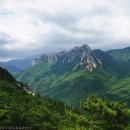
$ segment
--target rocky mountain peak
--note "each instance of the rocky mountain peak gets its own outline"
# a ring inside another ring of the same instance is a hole
[[[90,47],[86,44],[83,44],[80,48],[84,50],[90,50],[91,51]]]
[[[102,62],[97,58],[96,57],[93,53],[88,45],[85,44],[83,45],[78,49],[82,51],[81,52],[80,63],[79,63],[74,67],[73,71],[76,71],[79,67],[79,66],[83,64],[84,65],[85,65],[87,70],[91,72],[94,71],[92,70],[98,66],[96,65],[102,65]]]
[[[54,64],[58,62],[61,63],[72,62],[76,60],[78,62],[76,66],[74,67],[73,71],[76,71],[79,67],[79,66],[83,64],[84,65],[85,65],[87,70],[91,72],[92,71],[94,71],[92,70],[98,66],[96,65],[102,65],[102,62],[94,56],[93,52],[91,50],[88,45],[85,44],[80,47],[75,47],[69,51],[63,51],[59,52],[56,54],[50,55],[52,56],[48,55],[45,55],[45,54],[41,56],[39,57],[41,58],[36,59],[33,61],[33,65],[39,64],[40,63],[44,63],[42,64],[47,63]]]

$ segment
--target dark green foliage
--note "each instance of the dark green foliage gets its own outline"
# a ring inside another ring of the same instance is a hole
[[[24,90],[25,85],[21,83],[16,82],[14,78],[5,70],[1,70],[2,74],[6,75],[5,79],[4,77],[0,79],[0,126],[26,126],[31,127],[31,130],[129,130],[130,128],[130,109],[127,108],[127,104],[125,103],[119,103],[114,101],[110,101],[106,99],[102,99],[98,97],[93,94],[90,94],[85,101],[81,101],[81,109],[83,110],[75,110],[61,102],[62,101],[55,101],[49,98],[43,98],[38,94],[34,95],[33,97],[31,93],[27,95],[27,91]],[[11,77],[9,78],[10,79],[6,78],[7,77]]]
[[[92,117],[92,120],[100,121],[96,123],[95,124],[95,125],[107,130],[124,130],[128,125],[130,121],[130,109],[128,109],[126,101],[125,103],[121,103],[113,101],[110,101],[106,99],[102,99],[93,94],[90,94],[87,99],[83,102],[81,102],[81,109],[82,109],[88,112],[89,116]]]
[[[82,111],[83,112],[75,113],[71,111],[65,110],[66,114],[70,121],[74,121],[73,122],[75,125],[75,129],[78,130],[129,130],[130,128],[130,110],[127,106],[127,102],[121,103],[115,101],[111,101],[107,99],[102,99],[96,96],[95,94],[91,93],[91,95],[90,93],[86,99],[87,100],[81,101],[80,107],[81,105],[81,110],[84,110]]]
[[[47,98],[42,98],[39,96],[34,96],[30,95],[23,91],[22,90],[21,88],[14,83],[12,83],[5,81],[1,81],[0,79],[0,126],[4,126],[2,125],[9,126],[32,126],[30,127],[34,130],[60,130],[62,127],[71,125],[71,122],[67,122],[67,119],[65,114],[64,109],[70,110],[70,108],[68,107],[63,103],[59,101],[52,101],[51,99]]]
[[[74,126],[72,123],[67,121],[67,117],[66,117],[64,109],[71,110],[71,108],[67,106],[63,103],[59,101],[54,101],[49,98],[42,98],[38,95],[32,96],[32,94],[27,94],[26,90],[23,88],[25,87],[23,84],[16,82],[14,78],[5,70],[1,68],[0,75],[1,75],[0,82],[0,126],[30,126],[32,130],[61,130],[61,128],[69,126],[72,124],[72,128]]]
[[[0,80],[6,80],[11,82],[15,82],[16,81],[14,77],[7,71],[1,67],[0,68]]]

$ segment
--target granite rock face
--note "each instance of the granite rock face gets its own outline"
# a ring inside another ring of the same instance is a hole
[[[87,70],[91,72],[92,71],[94,71],[92,70],[98,66],[96,65],[102,65],[102,63],[99,59],[95,57],[93,53],[89,47],[85,45],[81,46],[84,48],[86,48],[83,52],[82,56],[81,57],[81,64],[84,64],[85,65]]]
[[[63,51],[56,53],[58,54],[49,55],[45,55],[45,54],[40,56],[40,58],[34,60],[32,64],[33,65],[39,64],[40,63],[44,63],[42,64],[47,63],[54,64],[59,62],[60,63],[64,63],[68,62],[68,63],[73,61],[77,61],[78,62],[75,66],[73,70],[74,71],[76,71],[82,64],[85,65],[87,70],[91,72],[92,71],[94,71],[92,70],[98,66],[96,65],[102,65],[102,61],[101,63],[100,59],[96,58],[91,50],[88,45],[85,44],[80,47],[75,47],[69,51]]]

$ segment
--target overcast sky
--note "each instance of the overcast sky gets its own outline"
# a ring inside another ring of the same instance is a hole
[[[43,52],[51,52],[68,49],[72,47],[81,45],[82,44],[87,44],[93,49],[99,48],[105,50],[130,46],[130,0],[0,0],[0,60],[7,60],[13,58],[21,58],[26,57],[37,54]]]

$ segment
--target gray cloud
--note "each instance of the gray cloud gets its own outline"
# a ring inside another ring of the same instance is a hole
[[[0,57],[4,57],[21,58],[29,56],[37,53],[55,51],[61,50],[68,49],[74,46],[80,45],[85,43],[89,45],[93,49],[99,48],[105,50],[130,46],[130,36],[129,38],[130,30],[130,7],[129,9],[130,1],[128,0],[100,0],[100,2],[97,0],[90,0],[92,1],[86,0],[83,1],[79,0],[54,0],[56,1],[50,0],[47,1],[43,0],[27,0],[29,1],[24,0],[20,1],[14,0],[5,0],[1,1],[0,14]]]
[[[3,32],[0,32],[0,46],[10,43],[11,44],[14,42],[12,38],[10,38],[12,37]]]

